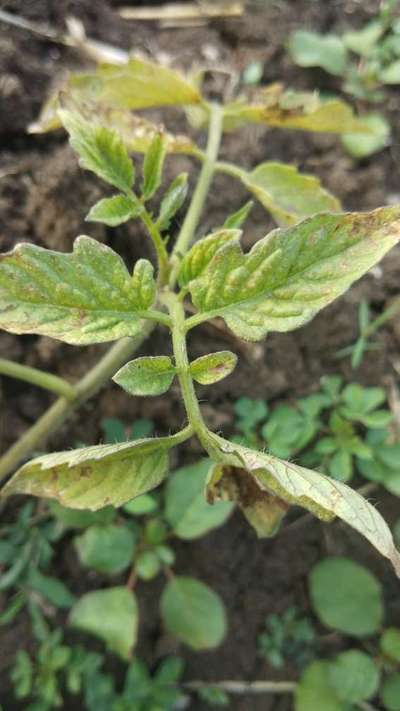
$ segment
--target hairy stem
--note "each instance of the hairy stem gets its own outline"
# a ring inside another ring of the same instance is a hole
[[[64,379],[32,367],[25,366],[6,359],[0,358],[0,375],[3,375],[22,380],[53,392],[70,400],[74,400],[76,396],[76,392],[74,387]]]
[[[185,313],[183,304],[177,295],[169,293],[165,298],[171,316],[172,324],[172,335],[173,349],[178,377],[189,424],[198,437],[202,445],[211,456],[215,448],[212,437],[202,416],[195,390],[193,380],[189,368],[190,365],[187,350],[186,337]]]
[[[220,105],[211,103],[210,113],[209,137],[203,163],[190,206],[187,212],[179,235],[174,249],[175,263],[172,268],[170,279],[170,284],[171,288],[175,284],[177,273],[179,269],[179,259],[185,254],[193,240],[198,224],[204,204],[214,173],[219,150],[222,132],[222,109]]]
[[[0,459],[0,483],[12,473],[16,466],[36,448],[44,443],[47,438],[59,429],[75,410],[100,390],[115,373],[138,349],[154,329],[155,322],[146,321],[140,335],[133,338],[126,338],[114,344],[98,363],[74,386],[77,394],[73,402],[63,397],[59,398],[49,409]],[[207,152],[189,208],[171,256],[172,264],[178,254],[183,255],[187,250],[193,238],[205,202],[217,159],[221,135],[221,107],[213,106],[211,112]],[[171,289],[176,284],[177,268],[170,278]]]
[[[152,240],[157,256],[159,273],[158,276],[159,285],[163,286],[166,282],[168,278],[169,266],[169,256],[162,236],[156,224],[153,220],[150,214],[143,205],[139,216],[146,228]]]

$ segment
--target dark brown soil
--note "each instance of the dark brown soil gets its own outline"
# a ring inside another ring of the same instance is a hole
[[[137,225],[112,230],[83,223],[89,207],[105,192],[101,183],[80,170],[62,134],[39,137],[26,135],[25,128],[35,118],[54,80],[69,69],[81,66],[86,62],[76,51],[0,23],[0,250],[5,251],[23,239],[54,249],[69,250],[76,235],[84,231],[111,245],[130,261],[143,254],[143,240]],[[227,525],[197,542],[177,544],[178,571],[204,580],[220,593],[227,607],[230,627],[226,643],[214,653],[193,654],[184,649],[187,679],[272,679],[294,677],[293,668],[278,674],[256,655],[256,639],[267,614],[284,610],[289,603],[308,608],[306,577],[313,563],[327,551],[348,554],[368,563],[385,581],[388,600],[394,600],[394,578],[386,565],[353,533],[338,523],[328,529],[313,520],[294,533],[284,530],[273,540],[259,543],[238,513]],[[337,84],[319,71],[300,71],[291,64],[282,46],[291,30],[302,25],[325,31],[360,25],[376,12],[379,0],[319,2],[308,0],[260,0],[249,7],[242,20],[216,21],[202,28],[158,30],[153,24],[134,25],[120,19],[115,9],[122,2],[78,0],[3,0],[0,8],[64,30],[67,15],[81,18],[89,36],[126,49],[139,49],[158,59],[167,55],[174,65],[187,69],[198,63],[239,72],[254,58],[264,61],[264,82],[283,80],[291,86],[339,90]],[[199,389],[205,415],[212,428],[230,428],[233,401],[240,396],[288,399],[316,390],[322,374],[340,372],[349,380],[388,387],[398,384],[400,369],[400,329],[393,323],[379,333],[383,348],[368,355],[354,377],[347,361],[336,360],[335,352],[355,339],[357,306],[361,298],[367,298],[378,314],[398,291],[400,280],[400,249],[396,250],[346,295],[298,333],[270,335],[264,344],[241,344],[228,333],[207,325],[192,335],[190,346],[193,357],[228,346],[242,355],[236,376],[210,389]],[[251,129],[225,138],[222,153],[243,166],[251,166],[270,158],[295,163],[303,170],[317,174],[347,209],[370,209],[399,199],[399,94],[391,92],[384,108],[394,128],[393,147],[357,164],[344,154],[336,137]],[[137,417],[153,417],[159,434],[178,428],[184,418],[177,389],[168,397],[137,401],[110,384],[48,443],[49,448],[69,447],[84,434],[87,444],[99,441],[101,418],[114,415],[130,422]],[[55,372],[73,380],[79,378],[96,360],[105,347],[73,348],[44,338],[28,337],[18,338],[2,333],[0,337],[0,355]],[[4,378],[0,383],[0,451],[4,451],[46,409],[52,397]],[[163,654],[179,649],[162,634],[157,611],[158,582],[138,586],[142,617],[139,653],[153,663]],[[247,197],[231,179],[218,177],[202,225],[203,232],[217,225]],[[291,700],[243,697],[231,698],[232,711],[290,711]],[[0,632],[0,670],[18,646],[29,644],[23,623],[10,633]],[[251,213],[244,240],[247,246],[273,226],[260,206]],[[68,570],[72,587],[82,588],[82,574],[68,558],[59,566]],[[187,158],[168,162],[168,175],[196,169]],[[167,346],[161,335],[154,335],[143,351],[149,353],[165,352]],[[379,505],[393,519],[400,511],[397,502],[388,499]],[[16,711],[23,707],[5,698],[5,711]],[[0,678],[0,700],[9,688],[5,675]],[[198,449],[194,442],[181,457],[196,456]],[[400,607],[392,606],[394,621],[400,622]]]

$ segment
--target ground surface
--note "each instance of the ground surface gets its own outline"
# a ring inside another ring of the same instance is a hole
[[[113,231],[83,223],[88,207],[103,194],[103,186],[80,170],[62,134],[41,137],[27,136],[24,129],[35,117],[55,77],[85,61],[76,51],[0,24],[0,249],[7,250],[21,240],[68,251],[75,236],[83,231],[109,243],[130,261],[143,253],[139,228],[123,226]],[[295,670],[287,669],[279,675],[256,655],[256,638],[268,613],[281,611],[292,603],[308,608],[306,576],[311,567],[325,552],[346,553],[368,563],[382,578],[389,601],[394,601],[395,581],[387,566],[354,534],[339,524],[327,529],[314,520],[302,527],[301,534],[284,530],[273,540],[259,543],[240,515],[234,515],[227,525],[196,543],[178,545],[178,570],[206,581],[223,596],[229,615],[229,636],[216,653],[184,654],[188,680],[290,678]],[[132,25],[118,17],[115,1],[69,0],[8,0],[1,8],[62,29],[67,15],[81,18],[90,36],[127,49],[134,48],[187,69],[201,62],[239,72],[253,59],[263,60],[265,83],[282,79],[297,88],[337,88],[333,82],[318,72],[294,69],[281,47],[289,32],[301,24],[323,31],[359,26],[376,11],[378,2],[290,0],[260,2],[240,20],[218,21],[200,29],[160,30],[151,25]],[[242,356],[236,376],[201,394],[209,425],[229,431],[234,400],[241,395],[287,400],[316,390],[321,375],[340,371],[347,379],[354,378],[347,362],[335,360],[334,353],[355,338],[357,303],[365,296],[378,313],[397,292],[400,284],[400,250],[395,251],[370,275],[299,333],[270,336],[264,344],[241,346],[208,328],[198,329],[189,343],[193,357],[226,346],[239,349]],[[398,164],[400,128],[396,128],[392,147],[357,165],[345,155],[335,137],[252,130],[231,136],[224,142],[223,153],[246,167],[270,158],[295,163],[303,170],[316,173],[348,209],[370,209],[400,199]],[[170,397],[145,400],[130,399],[114,386],[107,387],[47,444],[52,448],[69,447],[84,434],[87,445],[99,441],[101,418],[116,415],[129,422],[139,416],[153,418],[160,434],[180,427],[183,417],[177,389]],[[0,355],[56,372],[74,381],[96,361],[103,347],[79,349],[35,337],[18,338],[2,333],[0,337]],[[0,451],[4,451],[46,408],[51,398],[36,390],[5,379],[0,382]],[[400,328],[394,323],[380,333],[385,348],[368,356],[355,377],[359,382],[391,388],[400,375]],[[140,650],[150,662],[175,648],[163,635],[157,616],[158,582],[138,588],[142,617]],[[201,228],[205,231],[216,225],[246,197],[232,181],[218,178]],[[16,648],[27,643],[27,631],[22,625],[0,635],[0,688],[7,690],[7,665]],[[231,700],[232,711],[290,711],[290,698],[272,699],[241,697]],[[273,225],[260,207],[250,217],[245,239],[248,246]],[[77,571],[74,558],[67,554],[58,565],[75,591],[91,586]],[[384,108],[393,125],[399,126],[399,98],[393,91]],[[161,336],[155,335],[143,352],[157,354],[167,347]],[[168,174],[195,169],[185,157],[168,166]],[[391,517],[396,516],[396,504],[382,500],[379,507]],[[197,456],[197,444],[180,454],[186,460]],[[6,711],[23,708],[7,699]],[[393,613],[400,621],[400,608],[392,605]]]

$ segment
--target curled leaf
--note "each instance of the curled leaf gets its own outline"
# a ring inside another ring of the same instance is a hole
[[[289,507],[283,500],[267,491],[264,487],[260,486],[258,482],[246,469],[219,464],[214,464],[209,473],[206,489],[206,497],[208,502],[212,504],[216,502],[229,501],[235,502],[240,508],[259,538],[270,537],[276,533]]]
[[[184,287],[204,272],[214,256],[222,246],[240,237],[242,231],[235,229],[221,229],[197,241],[187,253],[184,257],[181,263],[178,278],[180,286]]]
[[[220,469],[217,475],[222,476],[227,467],[236,467],[247,472],[254,478],[259,488],[276,496],[289,504],[296,504],[305,508],[324,521],[330,521],[337,516],[363,535],[381,554],[390,560],[398,576],[400,576],[400,555],[395,546],[391,532],[383,518],[373,506],[349,486],[324,475],[297,465],[239,445],[231,443],[218,436],[213,435],[213,441],[220,453]]]
[[[0,498],[5,498],[13,494],[27,494],[39,497],[55,499],[64,506],[72,508],[96,510],[109,505],[119,506],[144,493],[158,486],[165,476],[168,466],[167,450],[173,446],[173,438],[144,439],[110,445],[100,445],[41,456],[21,466],[2,490]]]

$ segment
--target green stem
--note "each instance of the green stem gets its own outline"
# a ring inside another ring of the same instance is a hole
[[[143,204],[139,217],[145,226],[152,240],[157,256],[159,272],[159,283],[161,286],[165,284],[168,278],[169,266],[169,256],[162,236],[156,224],[147,210]]]
[[[240,167],[225,161],[218,161],[215,166],[215,170],[231,176],[236,178],[243,182],[247,175],[247,171]]]
[[[114,344],[98,363],[84,377],[75,387],[78,394],[74,401],[69,401],[64,397],[59,398],[49,409],[0,459],[0,482],[8,476],[23,459],[39,446],[63,424],[77,408],[98,392],[115,373],[139,348],[156,326],[154,322],[146,321],[141,334],[132,339],[124,339]],[[221,134],[221,108],[214,106],[211,112],[207,153],[198,181],[201,185],[201,189],[197,186],[194,192],[188,211],[188,215],[184,222],[173,250],[171,258],[173,263],[178,254],[183,255],[191,243],[207,194],[218,152]],[[177,268],[170,278],[171,289],[175,286],[177,275]]]
[[[0,358],[0,374],[25,381],[51,391],[70,400],[75,400],[76,392],[74,387],[64,379],[31,367],[25,366],[6,359]]]
[[[216,161],[218,156],[222,133],[222,109],[220,105],[211,103],[210,110],[209,136],[203,163],[190,206],[187,212],[179,235],[174,248],[175,263],[173,263],[170,279],[171,288],[175,282],[179,268],[179,261],[189,248],[194,236],[215,170]]]
[[[184,682],[182,685],[187,689],[194,691],[200,690],[205,687],[211,687],[220,689],[228,693],[235,694],[285,694],[294,693],[297,687],[297,683],[289,681],[255,681],[251,682],[241,681],[232,681],[227,681],[210,682],[198,681]]]
[[[178,377],[189,424],[198,437],[204,448],[210,453],[214,448],[209,431],[201,413],[192,378],[190,371],[190,365],[187,351],[186,336],[185,313],[183,304],[177,295],[169,293],[165,298],[171,316],[172,324],[172,339],[175,362]]]

